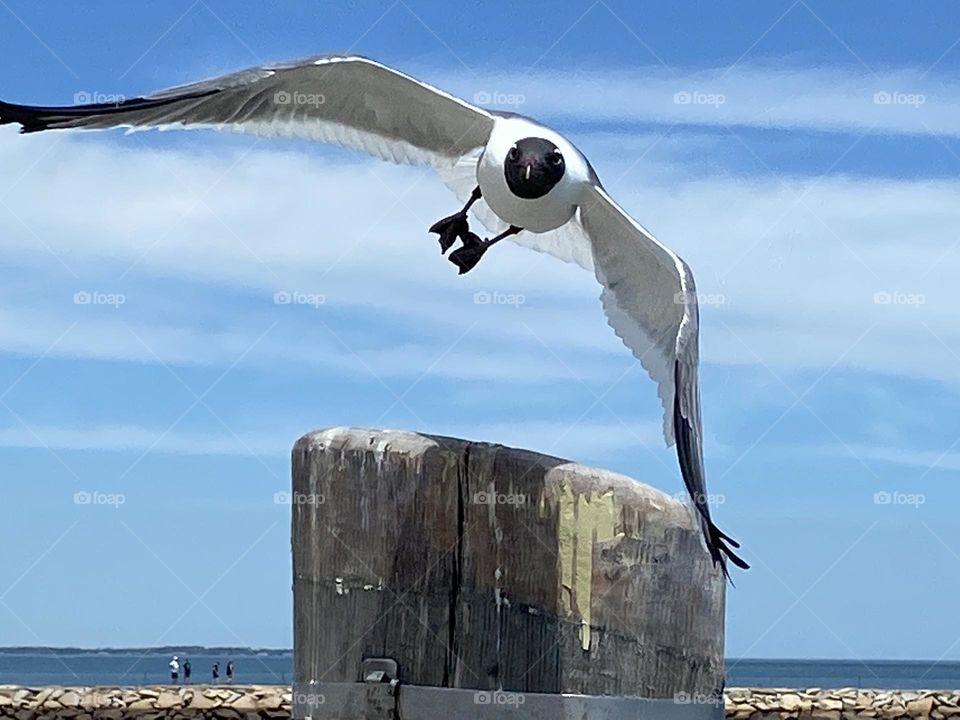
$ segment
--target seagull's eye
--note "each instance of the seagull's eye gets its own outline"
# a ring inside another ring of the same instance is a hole
[[[555,150],[550,156],[550,163],[555,166],[559,166],[564,162],[564,158],[559,150]]]
[[[520,152],[517,146],[510,147],[508,154],[508,158],[512,161],[516,161],[520,157]]]

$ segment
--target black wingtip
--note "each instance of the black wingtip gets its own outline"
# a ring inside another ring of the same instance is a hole
[[[131,112],[156,109],[185,101],[201,99],[220,92],[216,87],[212,89],[161,97],[137,97],[110,103],[95,103],[56,107],[21,105],[0,101],[0,125],[17,123],[21,124],[21,133],[25,134],[55,129],[114,126],[101,124],[105,118],[113,118],[117,124],[122,124]]]
[[[20,132],[24,134],[26,133],[39,131],[44,129],[35,114],[30,114],[30,108],[26,106],[22,106],[0,101],[0,125],[13,124],[17,123],[21,125]]]
[[[740,544],[721,531],[709,519],[706,523],[706,534],[707,546],[715,566],[719,565],[727,581],[734,586],[727,564],[728,560],[742,570],[750,570],[750,565],[734,552],[730,547],[739,548]]]
[[[20,134],[28,134],[51,129],[53,119],[57,117],[56,112],[65,110],[60,108],[48,108],[35,106],[21,105],[0,101],[0,125],[11,124],[20,124]]]

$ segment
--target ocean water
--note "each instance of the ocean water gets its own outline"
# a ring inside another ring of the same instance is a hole
[[[960,689],[960,662],[868,660],[812,660],[734,659],[728,658],[726,662],[727,687],[743,687],[834,688],[847,687],[889,689]]]
[[[30,686],[59,685],[134,685],[169,683],[170,654],[145,653],[116,654],[112,653],[76,653],[72,654],[41,652],[25,654],[0,652],[0,683]],[[213,663],[220,662],[220,684],[226,684],[225,672],[227,660],[232,659],[235,665],[235,684],[290,684],[292,680],[292,654],[280,655],[235,654],[229,656],[204,654],[190,655],[179,654],[181,665],[187,657],[192,664],[192,684],[210,683]]]
[[[727,686],[822,688],[853,687],[891,689],[960,689],[960,662],[896,661],[727,659]],[[0,684],[35,686],[54,685],[125,685],[162,684],[169,681],[167,664],[172,656],[158,653],[57,653],[45,651],[14,653],[0,651]],[[235,665],[237,684],[289,684],[292,679],[292,655],[234,654],[229,656],[202,654],[180,656],[181,663],[186,656],[191,660],[194,684],[210,683],[212,663],[219,661],[221,666],[221,684],[225,682],[224,673],[227,660],[232,659]]]

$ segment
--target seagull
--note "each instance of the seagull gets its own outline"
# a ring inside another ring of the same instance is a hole
[[[356,55],[328,55],[259,67],[114,103],[43,107],[0,102],[0,124],[18,123],[23,133],[62,129],[157,128],[205,127],[260,135],[307,138],[352,148],[395,163],[432,166],[464,205],[459,211],[435,223],[428,232],[437,234],[442,254],[447,256],[461,274],[471,271],[489,249],[505,238],[592,271],[602,287],[601,302],[610,326],[656,383],[664,412],[663,432],[667,446],[675,444],[681,473],[711,559],[729,580],[727,561],[745,570],[750,566],[732,550],[740,545],[717,528],[711,517],[705,481],[698,373],[699,316],[694,278],[686,263],[628,215],[607,193],[586,157],[565,137],[525,116],[479,108],[374,60]],[[494,235],[483,238],[470,230],[470,211]]]

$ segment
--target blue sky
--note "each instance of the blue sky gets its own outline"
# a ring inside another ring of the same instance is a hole
[[[71,103],[76,95],[132,95],[267,61],[341,49],[367,54],[471,99],[484,98],[543,120],[571,136],[590,157],[613,196],[693,266],[701,291],[715,299],[702,307],[702,385],[708,476],[719,524],[741,540],[753,566],[728,595],[729,656],[959,659],[960,633],[952,600],[960,590],[960,542],[956,537],[960,336],[954,311],[960,188],[959,8],[954,4],[775,2],[653,4],[609,1],[563,3],[238,3],[176,0],[144,5],[0,2],[0,97],[20,102]],[[0,140],[0,446],[4,519],[0,526],[0,643],[101,646],[189,643],[289,646],[291,633],[288,512],[272,498],[288,485],[288,448],[309,429],[335,425],[391,426],[504,442],[615,469],[673,493],[683,490],[672,451],[661,447],[655,389],[603,321],[594,280],[578,269],[512,246],[496,249],[473,274],[458,279],[424,229],[457,203],[427,170],[386,166],[340,150],[207,132],[20,136],[4,127]],[[76,505],[76,492],[123,493],[122,507]],[[322,305],[276,305],[274,294],[285,291],[324,297]],[[522,296],[520,305],[476,305],[477,291]]]

